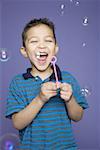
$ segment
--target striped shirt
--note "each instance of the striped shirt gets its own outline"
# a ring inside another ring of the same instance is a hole
[[[60,98],[60,95],[58,90],[58,94],[54,97],[50,98],[50,100],[44,105],[35,118],[28,126],[21,130],[19,130],[20,144],[19,148],[17,149],[26,150],[77,150],[77,146],[74,138],[72,130],[71,121],[68,115],[67,109],[65,105],[64,100]],[[9,92],[7,100],[7,104],[6,115],[7,118],[11,118],[14,113],[20,111],[26,107],[39,93],[41,88],[41,84],[51,81],[55,82],[55,78],[54,73],[48,78],[44,80],[41,80],[40,76],[34,77],[30,74],[31,69],[27,69],[27,73],[20,75],[15,76],[12,81],[9,88]],[[73,93],[74,96],[78,104],[85,109],[86,108],[88,108],[88,104],[84,96],[81,94],[79,85],[75,78],[69,73],[64,71],[61,72],[58,66],[56,66],[57,68],[58,77],[60,82],[63,82],[68,83],[72,85]]]

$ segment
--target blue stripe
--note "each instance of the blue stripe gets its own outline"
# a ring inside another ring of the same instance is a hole
[[[9,111],[13,109],[19,109],[24,108],[24,105],[18,105],[14,106],[16,105],[11,105],[9,104],[10,107],[8,109]]]
[[[61,123],[61,119],[60,122],[58,119],[58,123],[53,121],[54,122],[48,122],[48,125],[52,126],[53,125],[57,125],[57,124],[61,125],[65,124],[65,120],[64,119]],[[42,122],[41,120],[41,124],[39,124],[43,126],[46,122],[47,121]],[[37,123],[39,123],[38,120]],[[34,122],[34,121],[33,120],[33,122]],[[67,122],[66,121],[66,123],[67,123]]]
[[[34,85],[33,83],[29,83],[23,82],[21,83],[22,84],[18,83],[19,85],[18,86],[20,89],[23,88],[27,89],[30,88],[34,89],[37,88],[41,87],[42,82],[34,82]]]
[[[62,112],[60,112],[56,110],[53,110],[49,112],[48,110],[48,113],[44,114],[44,113],[39,115],[42,117],[50,117],[48,116],[52,117],[55,117],[57,115],[58,116],[62,115],[66,115],[64,111]],[[47,111],[46,110],[46,112],[47,112]]]
[[[46,136],[48,140],[55,138],[61,137],[65,137],[67,141],[68,140],[73,140],[72,136],[72,132],[70,131],[71,132],[67,131],[67,130],[66,128],[66,132],[61,130],[55,132],[55,131],[50,132],[52,133],[48,132],[46,134],[44,130],[44,134],[42,130],[39,134],[39,132],[36,133],[35,131],[31,136],[27,134],[27,137],[24,137],[24,139],[28,139],[27,140],[31,138],[32,136],[34,140],[34,136],[36,141],[37,140],[39,139],[40,140],[44,140]],[[65,133],[66,133],[66,134],[65,135]],[[67,134],[68,134],[68,135],[67,136]],[[28,136],[29,136],[29,137],[28,138]]]
[[[69,122],[67,125],[65,123],[61,123],[61,122],[57,124],[56,123],[56,127],[55,127],[52,125],[47,124],[43,125],[41,124],[37,125],[36,123],[36,127],[34,124],[34,127],[32,123],[32,131],[33,131],[35,132],[33,133],[38,132],[42,133],[42,131],[48,132],[52,132],[53,130],[56,131],[57,129],[57,131],[61,130],[64,131],[65,129],[65,132],[69,132],[72,131],[72,128]],[[55,125],[55,121],[54,124]],[[63,125],[63,129],[62,127]]]
[[[36,143],[40,145],[41,144],[45,142],[46,145],[50,145],[48,144],[54,145],[52,144],[56,143],[63,142],[64,145],[65,142],[66,146],[68,144],[72,144],[73,143],[73,139],[69,139],[62,136],[58,136],[60,137],[51,137],[51,138],[50,140],[47,136],[48,139],[42,138],[36,138],[38,139],[34,138],[32,141],[32,143],[36,144],[34,143]],[[23,144],[26,144],[26,145],[30,144],[30,140],[29,142],[26,138],[25,141],[26,139],[25,143],[23,141]],[[61,139],[64,138],[63,140]],[[61,143],[61,144],[62,144],[62,143]]]
[[[45,142],[45,146],[49,146],[49,150],[52,150],[52,148],[56,147],[60,146],[58,147],[62,147],[66,146],[66,148],[73,147],[71,146],[76,146],[74,142],[68,141],[68,143],[65,139],[64,141],[58,140],[52,140],[52,142],[50,142],[44,140],[43,142],[42,140],[41,142],[37,140],[38,141],[32,141],[32,143],[35,147],[36,144],[36,147],[40,146],[40,148],[43,144],[41,143],[44,143],[44,142],[45,141]],[[25,147],[31,144],[30,143],[30,142],[27,141],[26,143],[23,143],[24,148]],[[45,147],[44,146],[44,148],[45,148]]]

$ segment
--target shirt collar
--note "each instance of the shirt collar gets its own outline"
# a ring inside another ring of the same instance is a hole
[[[30,78],[34,78],[36,77],[32,76],[31,72],[32,68],[28,68],[26,73],[23,74],[24,79],[26,80]],[[60,69],[57,64],[56,67],[58,78],[59,81],[62,81],[62,78]],[[54,71],[53,72],[49,78],[50,78],[50,81],[55,80],[55,76]],[[54,67],[52,66],[51,66],[52,68]]]

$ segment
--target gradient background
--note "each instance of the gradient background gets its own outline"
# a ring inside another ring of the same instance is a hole
[[[90,108],[85,111],[83,119],[77,123],[73,123],[73,128],[77,142],[81,150],[100,150],[100,114],[100,90],[99,92],[100,86],[100,58],[99,60],[100,52],[100,0],[55,0],[0,0],[0,49],[6,49],[10,55],[10,59],[6,62],[0,62],[0,139],[2,139],[2,136],[8,133],[12,134],[13,133],[17,134],[17,132],[12,125],[11,120],[5,119],[4,115],[5,111],[6,100],[8,92],[8,88],[12,78],[17,74],[25,72],[27,67],[30,67],[29,61],[22,57],[18,49],[21,47],[21,33],[25,24],[34,17],[47,17],[51,19],[55,23],[56,29],[56,34],[58,42],[60,49],[58,55],[58,63],[62,70],[66,70],[73,74],[79,82],[82,88],[87,87],[91,93],[87,98]],[[88,25],[84,26],[82,23],[85,16],[89,17],[88,18]],[[62,9],[60,8],[63,3],[65,7]],[[76,5],[76,2],[79,2],[79,6]],[[62,16],[62,11],[64,12]]]

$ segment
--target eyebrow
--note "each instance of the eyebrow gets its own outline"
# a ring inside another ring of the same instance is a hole
[[[39,38],[36,36],[32,36],[27,40],[29,41],[33,38]],[[54,40],[54,37],[49,35],[45,36],[47,38],[53,38]]]
[[[53,36],[47,35],[49,36],[45,36],[47,37],[54,38]]]
[[[33,38],[38,38],[35,36],[31,36],[31,38],[30,36],[28,40],[32,39]]]

